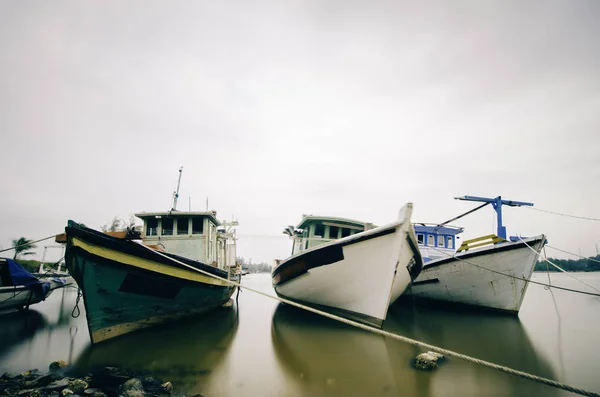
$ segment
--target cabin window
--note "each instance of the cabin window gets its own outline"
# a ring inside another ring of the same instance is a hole
[[[315,225],[314,237],[319,236],[324,237],[324,229],[325,229],[324,225],[320,224],[316,224],[318,225]]]
[[[343,238],[349,236],[351,233],[351,229],[346,228],[342,228],[341,231],[341,237]]]
[[[180,235],[187,235],[189,230],[189,224],[188,219],[190,218],[184,217],[181,217],[177,218],[177,234]]]
[[[420,234],[417,234],[417,238],[418,244],[424,244],[424,235],[422,233],[418,233]]]
[[[444,236],[439,235],[438,237],[437,235],[437,246],[440,247],[444,247]]]
[[[453,238],[451,236],[447,236],[447,248],[453,249]]]
[[[162,229],[161,233],[163,236],[166,235],[173,235],[173,219],[171,218],[163,218],[162,221]]]
[[[203,231],[204,219],[200,217],[195,217],[197,218],[192,218],[192,234],[203,234]]]
[[[338,237],[339,230],[340,228],[336,226],[330,226],[329,229],[329,238],[332,239],[337,239]]]
[[[147,219],[146,224],[146,235],[149,236],[156,236],[157,234],[158,223],[158,219],[152,218],[151,219]]]
[[[435,245],[434,236],[430,234],[428,234],[427,237],[427,245],[429,246],[433,246]]]

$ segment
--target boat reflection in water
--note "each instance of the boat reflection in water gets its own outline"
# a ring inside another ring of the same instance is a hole
[[[187,395],[202,393],[210,380],[211,373],[220,366],[230,347],[238,328],[238,312],[235,302],[233,306],[220,308],[205,315],[147,329],[106,341],[100,344],[90,345],[83,351],[74,364],[74,373],[82,375],[106,366],[112,366],[138,373],[147,373],[159,379],[172,382],[177,392]]]
[[[412,359],[424,350],[400,341],[357,329],[281,303],[275,311],[272,324],[272,342],[278,359],[303,395],[386,396],[396,395],[411,396],[471,396],[564,395],[559,390],[451,357],[434,372],[418,371],[412,367]],[[433,308],[419,307],[401,302],[392,306],[384,326],[385,330],[499,364],[504,365],[555,380],[552,368],[535,350],[518,318],[498,314],[448,311]]]
[[[21,312],[12,311],[6,312],[0,312],[0,361],[3,361],[3,357],[13,349],[17,349],[25,342],[31,339],[40,331],[45,329],[48,324],[47,319],[38,311],[32,309]]]

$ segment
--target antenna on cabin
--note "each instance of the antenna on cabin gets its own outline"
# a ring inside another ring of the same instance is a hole
[[[175,192],[174,190],[173,197],[173,202],[172,211],[176,211],[177,206],[177,202],[179,195],[179,191],[181,178],[182,174],[183,166],[181,166],[179,170],[179,175],[178,179],[177,188]]]
[[[206,210],[207,212],[209,207],[208,206],[208,197],[206,197]]]
[[[189,210],[191,213],[191,196],[189,196]]]

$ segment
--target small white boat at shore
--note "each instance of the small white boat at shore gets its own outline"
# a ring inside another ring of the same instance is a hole
[[[422,261],[410,220],[413,205],[409,203],[400,212],[398,220],[387,225],[379,227],[353,220],[331,217],[305,216],[296,228],[290,226],[285,232],[294,239],[292,256],[280,262],[272,271],[272,282],[277,295],[284,298],[303,303],[365,323],[380,327],[385,319],[389,305],[395,301],[406,289],[413,279],[417,277],[422,267]]]
[[[493,204],[498,216],[498,233],[464,241],[459,248],[455,250],[456,237],[463,229],[442,224],[438,225],[415,224],[415,231],[419,246],[425,263],[422,271],[406,293],[415,297],[480,307],[518,314],[540,252],[546,242],[546,237],[542,235],[526,238],[511,236],[507,241],[505,228],[502,224],[501,205],[517,206],[534,204],[504,200],[499,197],[491,199],[466,196],[459,199]]]
[[[0,310],[16,309],[21,310],[27,309],[31,305],[38,303],[46,299],[55,289],[65,287],[67,284],[64,279],[58,278],[54,278],[40,279],[31,274],[15,261],[8,258],[0,258]]]

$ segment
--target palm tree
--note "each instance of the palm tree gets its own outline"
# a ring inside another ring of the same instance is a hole
[[[15,253],[13,259],[15,261],[18,255],[31,255],[35,253],[30,251],[36,248],[36,245],[33,244],[31,240],[22,237],[12,241],[12,245],[14,249]]]

